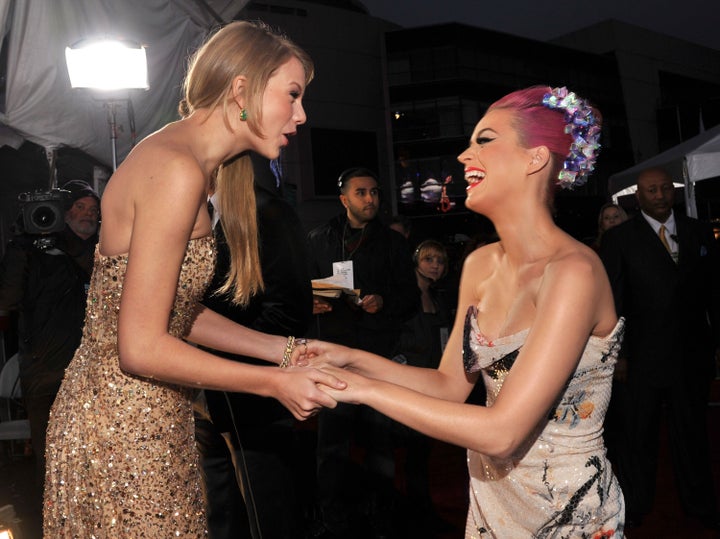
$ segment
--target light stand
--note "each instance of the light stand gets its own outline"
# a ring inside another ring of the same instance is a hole
[[[120,103],[118,100],[107,100],[104,105],[108,112],[108,121],[110,128],[110,134],[112,149],[112,169],[114,172],[117,168],[117,134],[116,111]]]
[[[114,92],[119,90],[148,89],[147,62],[145,46],[128,41],[82,40],[66,48],[66,60],[72,88],[86,88],[96,90],[107,111],[112,149],[112,159],[113,171],[117,170],[117,125],[116,118],[118,105],[127,103],[130,122],[134,124],[130,99],[116,99]]]

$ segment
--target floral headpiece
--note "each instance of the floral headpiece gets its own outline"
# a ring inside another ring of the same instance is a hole
[[[542,104],[551,109],[565,110],[566,132],[574,138],[569,153],[558,176],[558,182],[561,188],[570,188],[584,184],[587,180],[588,175],[593,171],[600,148],[599,140],[601,129],[591,107],[587,101],[579,97],[573,92],[568,92],[567,87],[559,87],[544,95]]]

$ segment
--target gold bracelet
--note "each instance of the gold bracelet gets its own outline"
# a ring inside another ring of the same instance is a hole
[[[295,336],[288,336],[283,356],[282,361],[279,365],[280,368],[287,368],[290,364],[291,356],[294,349],[295,340]]]

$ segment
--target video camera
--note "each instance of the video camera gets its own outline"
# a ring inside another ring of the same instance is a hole
[[[54,188],[46,191],[38,190],[17,195],[20,206],[21,225],[24,232],[28,234],[50,234],[62,231],[65,227],[65,215],[66,205],[69,200],[70,192],[66,190]]]

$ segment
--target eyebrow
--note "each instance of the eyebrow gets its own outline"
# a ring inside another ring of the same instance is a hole
[[[497,134],[497,131],[490,127],[486,127],[479,131],[475,136],[476,138],[487,131],[489,131],[495,134]]]

